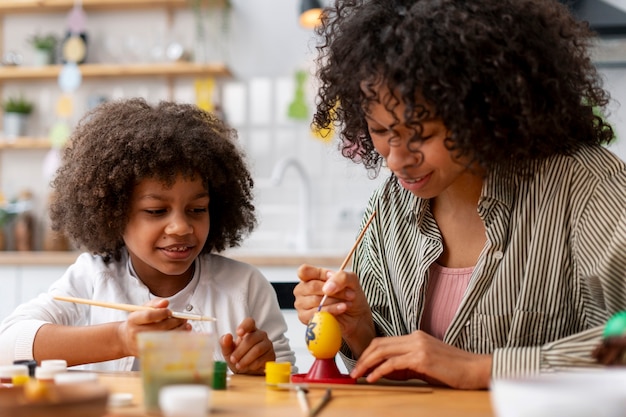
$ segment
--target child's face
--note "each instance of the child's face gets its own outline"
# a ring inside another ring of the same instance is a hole
[[[144,282],[182,275],[189,279],[191,272],[190,268],[196,258],[200,253],[207,239],[210,227],[209,208],[209,195],[200,179],[188,180],[179,175],[172,187],[167,188],[163,183],[154,179],[143,179],[135,186],[131,199],[129,220],[124,232],[123,238],[136,272]]]
[[[366,121],[371,139],[376,150],[385,160],[387,166],[396,176],[402,186],[420,198],[435,198],[457,182],[461,176],[467,174],[468,170],[465,165],[454,159],[452,154],[444,145],[448,132],[442,120],[434,115],[433,111],[421,121],[423,128],[420,142],[409,144],[409,140],[415,135],[415,130],[405,124],[405,104],[399,103],[391,112],[385,106],[389,92],[385,87],[379,87],[377,92],[378,100],[372,102],[366,110]]]

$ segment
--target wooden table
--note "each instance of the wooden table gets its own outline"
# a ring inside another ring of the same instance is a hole
[[[416,392],[382,391],[374,389],[350,390],[333,389],[331,402],[317,415],[321,417],[366,417],[370,416],[393,417],[424,416],[451,417],[494,417],[488,391],[463,391],[440,388],[433,388],[432,392]],[[295,391],[270,389],[266,386],[264,377],[255,376],[231,375],[227,390],[212,392],[211,416],[299,417],[303,415],[298,403]],[[158,416],[159,414],[147,414],[142,406],[141,380],[138,373],[100,374],[100,381],[107,386],[112,393],[127,392],[132,393],[134,397],[133,406],[110,408],[107,417],[133,417]],[[315,406],[325,391],[316,389],[309,392],[310,403]]]

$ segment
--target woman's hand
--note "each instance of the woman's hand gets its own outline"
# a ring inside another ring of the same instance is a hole
[[[161,331],[174,330],[191,331],[191,326],[185,319],[171,318],[171,311],[167,308],[170,302],[166,299],[154,299],[145,304],[155,309],[138,311],[130,313],[126,321],[120,323],[118,327],[118,334],[122,346],[125,353],[124,356],[139,356],[136,337],[138,333],[146,331]]]
[[[306,325],[318,310],[320,302],[324,294],[329,295],[322,309],[334,315],[339,323],[344,341],[348,344],[354,356],[357,358],[375,336],[375,331],[370,307],[360,285],[356,273],[341,271],[334,273],[329,270],[306,265],[301,265],[298,270],[298,275],[301,280],[294,289],[295,300],[294,305],[298,313],[299,320]]]
[[[230,369],[235,373],[242,373],[262,375],[265,370],[265,363],[276,359],[273,345],[265,331],[257,329],[254,319],[247,317],[242,322],[236,329],[236,339],[230,334],[226,334],[221,337],[219,342],[222,350],[222,353]]]
[[[492,356],[473,354],[451,346],[422,331],[416,331],[409,335],[394,337],[381,337],[374,339],[360,357],[355,367],[350,374],[354,379],[366,375],[367,382],[374,382],[380,378],[401,379],[419,378],[433,384],[439,385],[443,384],[458,389],[485,389],[489,387],[491,375]]]

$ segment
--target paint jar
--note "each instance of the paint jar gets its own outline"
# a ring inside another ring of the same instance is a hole
[[[35,375],[35,370],[37,366],[37,361],[30,359],[32,360],[17,360],[12,363],[15,365],[26,365],[28,368],[30,377],[34,377]]]
[[[166,385],[189,384],[197,384],[211,387],[213,379],[213,353],[215,342],[213,334],[173,331],[156,331],[152,332],[142,332],[137,335],[144,399],[144,405],[147,411],[159,411],[159,390]]]
[[[227,363],[223,361],[216,361],[214,364],[214,368],[212,388],[215,390],[223,390],[227,388]]]
[[[13,374],[12,380],[11,382],[13,386],[22,386],[26,384],[30,381],[30,377],[27,372],[23,374],[22,373],[14,375]]]
[[[55,373],[64,372],[67,370],[67,361],[62,359],[51,359],[49,360],[45,360],[41,361],[40,367],[53,370]]]
[[[291,368],[291,364],[288,362],[278,362],[268,361],[265,365],[265,371],[266,385],[270,387],[276,387],[280,384],[285,384],[290,382]]]
[[[67,372],[67,362],[64,360],[54,359],[56,360],[45,360],[41,361],[41,365],[35,369],[35,379],[45,381],[43,382],[55,383],[55,375]]]
[[[159,396],[159,404],[162,414],[166,417],[205,417],[209,408],[211,393],[210,387],[203,385],[169,385],[161,388]]]
[[[43,383],[51,384],[55,383],[54,382],[55,373],[56,374],[60,372],[56,369],[51,367],[46,368],[39,366],[35,369],[35,379]]]
[[[18,385],[27,382],[29,378],[29,371],[27,366],[22,364],[16,365],[10,365],[0,366],[0,384],[14,384]]]
[[[50,397],[51,388],[54,384],[54,377],[58,370],[52,367],[44,368],[40,366],[35,368],[35,376],[25,387],[25,395],[30,401],[34,402],[45,401]]]

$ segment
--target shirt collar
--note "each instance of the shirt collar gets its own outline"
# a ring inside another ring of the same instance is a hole
[[[487,176],[484,181],[479,202],[479,207],[485,204],[490,205],[494,203],[499,203],[510,209],[512,208],[519,185],[519,177],[510,170],[502,167],[494,168]]]

